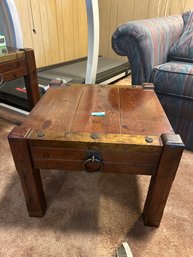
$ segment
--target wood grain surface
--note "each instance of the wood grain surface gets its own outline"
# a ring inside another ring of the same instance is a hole
[[[150,135],[159,136],[163,133],[173,133],[172,128],[153,90],[145,90],[141,88],[134,88],[123,86],[94,86],[89,85],[85,86],[81,85],[73,85],[69,86],[64,86],[56,88],[51,88],[35,107],[22,126],[25,127],[29,127],[35,130],[56,131],[61,131],[76,132],[125,134],[134,135]],[[92,116],[91,112],[105,112],[105,116],[101,117]]]

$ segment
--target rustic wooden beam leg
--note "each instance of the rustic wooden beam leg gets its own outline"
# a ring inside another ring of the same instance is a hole
[[[43,190],[40,173],[39,169],[34,169],[33,166],[29,147],[27,138],[31,130],[26,128],[22,128],[16,127],[11,132],[8,137],[9,142],[13,157],[17,171],[19,174],[25,198],[29,216],[37,217],[41,217],[44,215],[46,208],[46,203]]]
[[[27,74],[28,75],[24,76],[26,88],[28,99],[30,109],[32,109],[37,103],[40,99],[40,95],[38,83],[37,76],[37,72],[35,60],[34,51],[31,49],[21,49],[25,51],[25,55],[27,70]]]
[[[156,175],[152,176],[147,197],[144,208],[143,214],[144,220],[144,224],[148,226],[154,226],[159,227],[161,220],[170,190],[182,155],[184,147],[184,145],[179,135],[173,134],[163,134],[161,137],[163,144],[163,149],[160,160],[158,169]]]

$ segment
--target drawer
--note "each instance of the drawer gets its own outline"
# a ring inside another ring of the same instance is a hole
[[[152,145],[145,142],[144,137],[138,136],[137,137],[126,135],[104,135],[100,134],[100,140],[97,141],[91,138],[87,133],[83,135],[68,135],[68,139],[66,142],[64,135],[60,137],[59,135],[55,136],[49,132],[43,139],[33,138],[37,135],[32,134],[29,141],[31,154],[33,162],[34,168],[45,169],[54,169],[72,171],[102,172],[139,174],[146,175],[152,175],[156,173],[160,157],[162,150],[162,146],[154,141]],[[142,139],[144,140],[144,144],[142,144]]]

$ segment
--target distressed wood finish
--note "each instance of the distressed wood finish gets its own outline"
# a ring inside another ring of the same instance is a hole
[[[29,116],[28,118],[23,126],[29,127],[35,130],[57,131],[61,131],[61,127],[63,131],[78,132],[92,132],[120,134],[147,135],[152,135],[159,136],[163,133],[173,132],[172,128],[160,104],[154,91],[150,89],[142,88],[141,86],[134,88],[127,86],[108,86],[72,85],[69,87],[64,87],[52,88],[47,92],[46,97],[41,98],[40,102]],[[96,117],[91,115],[91,112],[97,112],[99,111],[105,111],[106,115],[103,117]],[[45,119],[45,113],[47,114]]]
[[[144,219],[144,223],[148,226],[159,226],[167,200],[173,182],[175,177],[180,160],[184,149],[184,145],[179,135],[171,134],[164,134],[161,136],[163,143],[163,149],[160,160],[159,165],[157,172],[151,179],[148,193],[144,209],[143,215]]]
[[[41,181],[40,172],[38,169],[34,169],[31,159],[29,145],[28,147],[27,137],[30,132],[30,129],[19,128],[17,127],[13,129],[13,130],[10,136],[9,135],[9,140],[10,146],[17,170],[20,177],[21,182],[23,189],[24,195],[26,200],[26,204],[28,209],[29,216],[39,217],[43,216],[46,208],[46,204]]]
[[[154,175],[157,169],[162,148],[160,145],[159,138],[155,136],[150,136],[153,138],[153,142],[150,146],[145,140],[145,136],[133,136],[125,134],[97,134],[98,139],[92,139],[93,133],[71,133],[51,132],[47,131],[41,140],[38,136],[39,132],[32,132],[29,136],[29,143],[31,147],[31,152],[34,165],[35,168],[58,169],[67,169],[73,171],[79,171],[83,170],[83,162],[89,157],[93,155],[99,154],[104,166],[104,172],[112,172],[137,174],[146,175]]]
[[[105,165],[104,166],[104,172],[108,172],[110,170],[113,172],[118,172],[120,173],[124,171],[117,165],[123,164],[121,165],[125,167],[127,173],[129,167],[131,173],[135,173],[136,167],[139,166],[138,171],[139,174],[146,174],[150,175],[155,174],[159,161],[160,154],[159,151],[152,153],[145,153],[136,151],[110,151],[104,150],[99,152],[100,153],[100,157]],[[31,152],[33,160],[34,167],[38,168],[46,167],[47,169],[51,168],[53,164],[53,160],[55,160],[54,163],[56,169],[61,169],[63,170],[66,164],[71,165],[70,169],[75,171],[77,167],[73,166],[75,162],[79,164],[78,170],[83,170],[83,161],[92,155],[96,155],[96,150],[87,150],[62,148],[31,147]],[[143,168],[146,167],[146,169]]]
[[[9,140],[16,166],[22,182],[26,199],[29,214],[36,216],[42,216],[45,210],[44,199],[44,194],[41,187],[41,179],[39,175],[39,169],[54,169],[76,171],[81,171],[86,170],[90,172],[101,170],[108,173],[125,173],[147,175],[152,176],[149,191],[144,210],[144,221],[146,225],[155,226],[159,226],[167,199],[180,159],[183,149],[183,144],[180,140],[180,137],[175,135],[167,118],[158,100],[151,84],[145,84],[137,87],[125,86],[73,85],[50,88],[35,107],[22,125],[10,133]],[[105,116],[100,117],[92,116],[91,112],[105,112]],[[25,151],[24,158],[19,154],[21,146]],[[30,201],[37,204],[30,205],[28,201],[29,196],[32,200]],[[28,187],[32,188],[36,188],[34,193],[27,189]],[[15,151],[18,147],[19,151]],[[25,174],[23,171],[25,166]]]
[[[37,73],[35,59],[33,50],[31,49],[24,49],[25,55],[25,63],[27,71],[27,72],[28,73],[24,74],[24,78],[26,87],[29,104],[29,106],[31,109],[36,105],[40,98],[39,87],[38,88]]]
[[[16,79],[24,76],[26,87],[29,104],[30,109],[32,109],[36,104],[39,101],[40,97],[38,86],[37,76],[36,65],[34,55],[34,53],[32,49],[26,49],[20,50],[8,49],[8,54],[2,55],[0,57],[0,74],[2,78],[2,82],[4,82]]]
[[[2,60],[0,56],[0,72],[3,73],[3,79],[12,80],[12,79],[15,75],[16,79],[18,75],[17,74],[19,70],[21,75],[22,74],[27,73],[25,65],[25,61],[24,58],[19,57],[18,60],[15,54],[15,58],[11,58],[11,61],[8,55],[8,58],[2,58]],[[10,70],[10,65],[12,68],[11,72]],[[14,70],[14,74],[11,73],[13,73],[12,70]],[[13,57],[13,56],[14,55],[10,56]],[[16,76],[15,74],[16,72]]]

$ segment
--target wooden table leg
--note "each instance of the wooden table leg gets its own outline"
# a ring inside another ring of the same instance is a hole
[[[159,166],[156,175],[152,176],[150,183],[149,189],[144,208],[143,214],[144,220],[144,224],[148,226],[154,226],[159,227],[160,223],[171,187],[176,174],[181,157],[184,149],[184,145],[179,135],[173,134],[163,134],[161,137],[163,144],[163,151],[160,160]]]
[[[29,147],[27,138],[31,130],[26,128],[22,128],[16,127],[11,132],[8,137],[10,146],[15,164],[17,171],[19,174],[25,198],[29,216],[37,217],[41,217],[44,215],[46,208],[46,203],[42,185],[40,173],[40,169],[34,169],[32,161]]]
[[[37,76],[37,72],[35,60],[34,51],[31,49],[23,49],[21,50],[25,51],[25,57],[27,69],[27,74],[28,75],[24,76],[26,88],[28,99],[30,109],[32,109],[37,103],[40,99],[40,95],[38,83]]]

